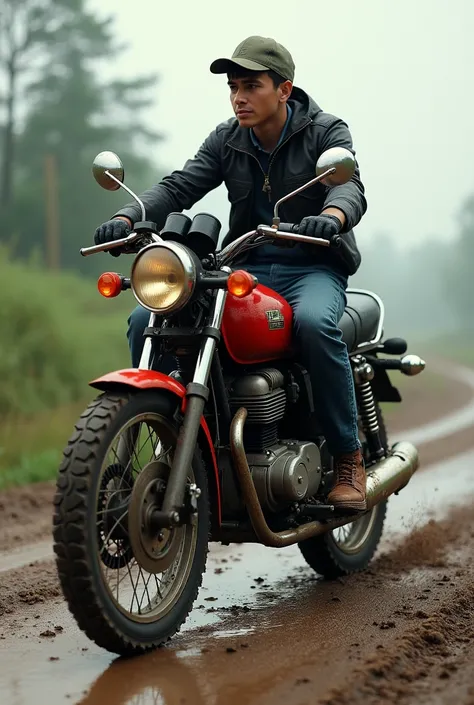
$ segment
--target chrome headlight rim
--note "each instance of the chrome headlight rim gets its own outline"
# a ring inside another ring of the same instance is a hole
[[[197,276],[197,268],[190,251],[184,246],[175,242],[163,241],[152,243],[141,249],[135,258],[131,269],[130,280],[131,290],[137,301],[141,306],[152,313],[163,314],[170,314],[182,309],[191,298],[196,288]],[[138,262],[145,252],[152,249],[167,249],[171,251],[179,258],[180,262],[183,267],[185,276],[185,285],[178,299],[172,304],[166,307],[157,308],[147,305],[140,297],[137,293],[134,283],[134,273]]]

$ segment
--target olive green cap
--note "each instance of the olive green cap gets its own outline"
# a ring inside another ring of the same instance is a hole
[[[261,72],[271,70],[279,74],[286,80],[294,81],[295,66],[291,55],[287,49],[273,39],[259,36],[251,36],[240,43],[235,50],[231,58],[221,58],[214,61],[210,67],[210,71],[215,74],[225,74],[230,73],[235,65],[251,71]]]

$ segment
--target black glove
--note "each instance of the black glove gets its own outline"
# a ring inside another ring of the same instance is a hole
[[[131,231],[128,222],[122,219],[113,219],[106,222],[97,228],[94,237],[95,245],[103,244],[126,237]]]
[[[298,233],[306,236],[323,238],[329,240],[339,233],[342,227],[341,221],[336,216],[328,214],[320,214],[322,215],[305,217],[301,222],[298,229]]]
[[[94,241],[96,245],[102,244],[127,237],[131,231],[128,222],[122,219],[113,219],[106,222],[97,228],[94,237]],[[112,256],[117,257],[121,254],[121,248],[115,248],[108,251]]]

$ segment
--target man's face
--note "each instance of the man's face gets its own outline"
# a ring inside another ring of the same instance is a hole
[[[287,89],[286,84],[292,85],[287,82],[276,88],[271,78],[265,73],[254,73],[256,74],[239,78],[229,78],[230,96],[232,107],[241,127],[254,127],[265,122],[270,119],[276,114],[281,103],[287,101]]]

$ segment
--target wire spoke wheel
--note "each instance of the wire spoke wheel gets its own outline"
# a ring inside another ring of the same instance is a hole
[[[378,510],[378,504],[372,509],[361,517],[350,523],[337,528],[332,531],[332,537],[335,544],[342,552],[348,555],[352,555],[356,554],[362,549],[370,535],[376,522]]]
[[[197,530],[192,524],[156,533],[148,520],[152,508],[160,509],[166,486],[173,455],[175,436],[163,417],[156,414],[149,413],[139,415],[129,420],[115,436],[104,459],[101,470],[102,478],[113,467],[117,467],[117,448],[125,441],[129,456],[117,489],[108,497],[106,509],[99,509],[103,504],[102,490],[99,490],[97,508],[98,524],[106,525],[108,530],[98,545],[98,551],[101,556],[106,548],[110,554],[110,544],[126,543],[130,560],[123,564],[111,566],[102,561],[103,579],[116,606],[131,618],[139,622],[155,620],[167,612],[186,582],[194,555]],[[194,482],[194,475],[190,472],[188,483]]]
[[[209,510],[206,473],[198,447],[187,477],[187,485],[196,484],[201,491],[196,514],[190,514],[189,522],[172,529],[158,529],[153,519],[154,513],[161,509],[171,469],[179,427],[175,400],[170,395],[145,392],[129,396],[102,394],[84,413],[65,452],[58,479],[55,502],[54,533],[58,571],[64,594],[79,625],[97,644],[117,653],[128,654],[154,647],[172,637],[187,616],[197,593],[205,567],[209,526]],[[72,514],[67,510],[72,501],[78,507]]]

